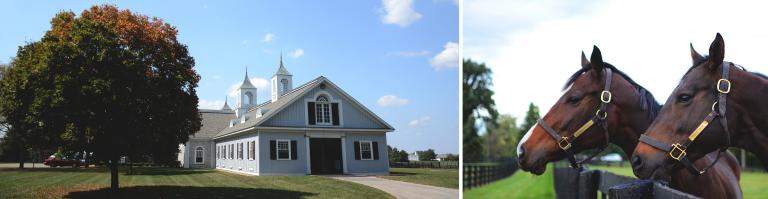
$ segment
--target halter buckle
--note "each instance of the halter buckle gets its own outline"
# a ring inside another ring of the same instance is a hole
[[[678,161],[687,154],[685,150],[686,149],[683,149],[682,145],[678,143],[674,143],[676,144],[672,144],[672,148],[669,152],[670,157]],[[676,150],[680,152],[675,153]]]
[[[610,103],[612,99],[612,93],[609,91],[605,90],[601,92],[600,99],[603,103]]]
[[[568,141],[568,137],[563,136],[563,138],[562,136],[559,142],[558,140],[558,146],[563,150],[567,150],[571,147],[571,143]]]
[[[598,109],[595,114],[596,117],[602,120],[606,119],[607,117],[607,113],[606,111],[602,111],[599,109]],[[600,114],[601,113],[603,114]]]
[[[725,94],[729,93],[731,89],[731,83],[729,80],[725,79],[719,79],[717,82],[717,88],[718,92]]]

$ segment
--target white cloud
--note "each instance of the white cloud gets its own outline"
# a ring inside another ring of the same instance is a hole
[[[258,77],[254,77],[250,79],[250,82],[258,89],[264,89],[268,88],[269,82],[267,79]],[[228,90],[227,95],[233,99],[238,99],[239,94],[237,89],[241,86],[242,82],[237,82],[239,83],[232,84]]]
[[[444,50],[431,59],[430,63],[435,70],[440,70],[446,68],[454,68],[458,67],[459,63],[459,53],[458,55],[459,45],[454,42],[447,42],[444,46]]]
[[[289,55],[294,58],[298,58],[304,55],[304,50],[300,48],[296,49],[295,50],[290,52]]]
[[[224,104],[224,101],[222,100],[212,100],[212,101],[201,99],[200,101],[199,99],[198,108],[201,109],[212,109],[217,110],[222,108]]]
[[[383,23],[388,24],[395,24],[400,26],[405,27],[420,19],[422,15],[414,10],[413,5],[413,0],[382,0],[383,9],[381,19]]]
[[[431,117],[429,116],[426,116],[410,121],[408,125],[411,127],[418,127],[423,126],[430,122],[431,121]]]
[[[409,101],[408,99],[401,98],[397,96],[393,95],[385,95],[381,97],[380,97],[377,102],[379,106],[386,107],[397,107],[407,105]]]
[[[405,51],[393,52],[387,53],[387,56],[391,56],[408,57],[413,57],[426,56],[430,54],[430,52],[426,50],[423,50],[419,51]]]
[[[276,36],[272,33],[268,33],[266,34],[265,34],[262,40],[262,42],[268,43],[273,41],[275,37]]]
[[[543,116],[561,95],[561,88],[569,76],[580,67],[580,54],[582,50],[589,56],[594,44],[602,50],[603,59],[629,75],[634,80],[652,92],[659,102],[663,103],[691,64],[688,43],[692,42],[697,51],[706,55],[716,32],[722,32],[726,45],[726,59],[742,65],[751,70],[766,73],[768,62],[761,53],[768,42],[768,28],[747,23],[735,23],[768,17],[768,13],[760,10],[764,7],[737,2],[722,3],[715,1],[602,1],[585,4],[565,4],[560,1],[484,1],[466,0],[465,4],[463,57],[486,63],[493,71],[496,104],[501,113],[510,113],[522,119],[530,101],[539,106]],[[726,14],[717,14],[728,10],[739,10]],[[654,10],[650,15],[647,10]]]

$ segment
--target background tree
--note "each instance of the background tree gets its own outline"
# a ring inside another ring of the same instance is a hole
[[[524,121],[520,128],[522,134],[526,132],[537,123],[537,121],[540,117],[539,109],[536,105],[531,102],[528,107],[528,109],[526,113],[526,118],[525,116]]]
[[[435,160],[437,155],[436,154],[433,149],[429,149],[425,151],[417,151],[417,153],[419,157],[419,161],[430,161]]]
[[[515,151],[518,140],[519,139],[520,131],[516,123],[516,119],[510,115],[506,114],[501,114],[497,120],[497,124],[493,129],[489,129],[487,133],[483,136],[487,141],[485,147],[489,153],[488,156],[490,161],[494,161],[507,160],[515,157]]]
[[[35,139],[20,139],[47,143],[49,147],[60,145],[68,150],[94,152],[96,158],[109,163],[111,174],[111,188],[116,191],[118,187],[117,163],[121,156],[153,155],[167,158],[178,152],[178,145],[187,141],[188,136],[200,129],[200,116],[197,109],[198,100],[195,90],[200,76],[193,70],[194,60],[189,54],[186,46],[177,41],[175,28],[159,19],[120,10],[113,6],[93,6],[78,17],[72,12],[59,12],[51,21],[51,28],[40,41],[33,42],[20,48],[8,78],[3,79],[0,89],[0,101],[9,101],[0,105],[0,110],[10,123],[9,134],[19,134],[22,138],[35,136]],[[38,141],[38,135],[42,135],[42,141]]]
[[[483,160],[483,152],[482,141],[478,134],[479,130],[478,125],[478,119],[483,127],[494,127],[498,114],[495,108],[495,103],[492,97],[494,93],[490,88],[492,84],[491,71],[485,64],[477,63],[469,59],[463,61],[463,77],[462,84],[463,106],[462,114],[463,124],[463,156],[465,162],[475,162]]]

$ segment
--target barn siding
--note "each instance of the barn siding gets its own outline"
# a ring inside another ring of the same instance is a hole
[[[308,168],[307,161],[307,157],[306,139],[303,132],[288,132],[266,131],[260,131],[259,148],[259,159],[261,168],[260,173],[262,175],[305,175]],[[297,145],[296,150],[297,156],[297,160],[270,160],[270,146],[269,141],[278,139],[295,140]]]
[[[248,160],[248,142],[256,141],[256,155],[259,156],[259,134],[255,133],[246,133],[239,135],[216,141],[216,146],[229,146],[230,144],[234,144],[234,159],[230,159],[228,155],[226,158],[219,158],[216,165],[216,168],[248,173],[255,174],[259,174],[259,161],[258,157],[252,160]],[[237,152],[237,143],[243,143],[243,159],[238,159]],[[227,148],[227,155],[229,152],[229,148]]]
[[[386,146],[387,146],[386,134],[382,132],[380,133],[346,133],[345,148],[347,160],[348,173],[357,174],[384,174],[389,172],[388,155]],[[379,160],[355,160],[354,141],[373,141],[378,142]]]
[[[342,95],[335,90],[328,87],[322,89],[318,87],[311,90],[303,96],[261,125],[265,126],[288,127],[307,127],[307,107],[306,102],[314,100],[315,96],[319,93],[327,93],[332,99],[332,100],[340,103],[341,121],[340,128],[349,128],[368,129],[385,128],[375,120],[376,119],[350,101],[342,97]]]

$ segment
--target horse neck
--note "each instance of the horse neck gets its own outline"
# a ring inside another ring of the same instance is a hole
[[[617,105],[621,106],[620,118],[614,122],[607,124],[612,137],[610,142],[620,147],[628,157],[631,157],[638,142],[640,135],[643,134],[653,121],[659,109],[657,104],[654,99],[648,99],[654,103],[648,105],[644,110],[641,104],[646,103],[641,96],[643,95],[639,89],[635,89],[633,94],[639,103],[633,102],[625,102]],[[651,95],[643,96],[644,97],[654,98]],[[651,112],[655,112],[652,115]]]
[[[768,145],[764,144],[768,142],[768,123],[763,121],[768,121],[768,103],[765,103],[765,99],[768,98],[768,79],[763,78],[745,71],[735,69],[730,80],[733,86],[731,92],[727,97],[728,106],[733,108],[729,110],[738,111],[740,116],[737,121],[728,113],[725,114],[734,122],[729,122],[730,131],[735,133],[736,142],[736,146],[742,148],[746,149],[758,156],[768,169]]]

